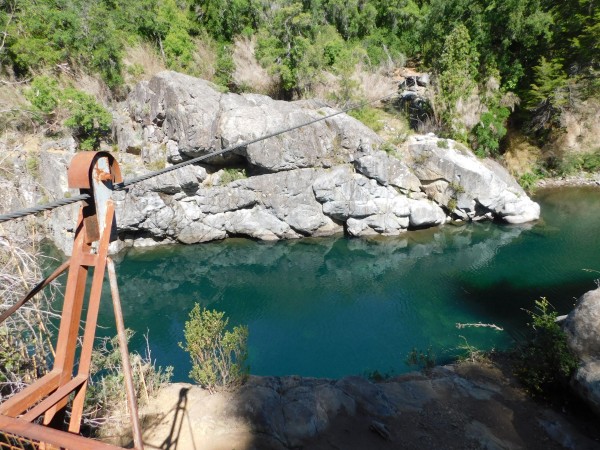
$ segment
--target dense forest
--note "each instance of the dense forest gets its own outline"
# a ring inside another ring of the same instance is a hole
[[[210,78],[225,89],[239,92],[253,89],[234,81],[233,43],[240,38],[254,39],[256,60],[277,82],[277,91],[268,93],[283,99],[310,97],[325,73],[333,74],[339,80],[338,103],[361,99],[350,76],[357,65],[373,70],[383,66],[410,66],[432,74],[431,125],[437,133],[469,143],[481,156],[501,153],[501,142],[509,126],[526,131],[530,140],[542,147],[552,133],[563,126],[560,115],[574,105],[600,96],[600,10],[593,0],[179,0],[1,0],[0,5],[0,61],[4,78],[34,84],[38,92],[28,96],[35,108],[47,115],[61,102],[86,110],[94,107],[92,100],[77,92],[56,87],[53,80],[65,66],[100,77],[107,88],[108,98],[118,100],[126,95],[125,75],[143,71],[142,67],[124,64],[124,51],[129,46],[144,43],[171,69],[206,78],[199,47],[211,48],[215,55]],[[98,123],[107,128],[109,117],[92,111],[98,117],[86,128],[83,117],[71,119],[91,146],[98,141]],[[475,118],[465,118],[475,110]]]

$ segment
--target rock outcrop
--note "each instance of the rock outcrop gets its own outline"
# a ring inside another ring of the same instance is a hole
[[[578,299],[575,307],[567,317],[564,325],[569,347],[581,362],[572,380],[572,385],[575,391],[583,400],[589,404],[596,413],[600,415],[600,288],[588,292]]]
[[[439,204],[446,206],[451,212],[465,219],[477,220],[489,214],[493,217],[511,223],[523,223],[538,219],[540,211],[539,206],[528,197],[524,191],[502,166],[490,159],[480,160],[463,145],[450,140],[440,139],[432,135],[413,137],[409,142],[409,151],[413,161],[412,168],[422,184],[422,188],[427,195]]]
[[[145,448],[191,449],[201,445],[205,449],[301,449],[349,448],[353,449],[398,448],[416,449],[427,448],[461,449],[468,448],[508,449],[529,448],[536,449],[595,448],[597,443],[576,429],[560,414],[541,408],[512,386],[498,369],[469,364],[456,367],[437,367],[429,374],[413,373],[377,383],[358,377],[348,377],[338,380],[293,377],[251,377],[248,383],[236,391],[211,394],[197,386],[186,384],[173,384],[165,388],[141,410]],[[125,435],[120,444],[128,444],[129,438]]]
[[[499,164],[477,159],[470,151],[453,142],[439,139],[432,135],[411,137],[406,147],[392,155],[383,151],[382,139],[359,121],[344,114],[317,121],[335,111],[316,101],[283,102],[261,95],[220,93],[208,82],[174,72],[161,72],[148,82],[139,83],[123,106],[114,113],[114,133],[119,151],[117,155],[126,174],[137,174],[236,145],[234,151],[207,160],[202,166],[189,166],[131,187],[127,192],[115,193],[120,242],[112,250],[117,250],[125,245],[153,245],[172,242],[195,243],[235,236],[244,236],[264,240],[288,239],[306,236],[323,236],[346,232],[352,236],[397,235],[408,229],[440,225],[451,219],[476,220],[487,218],[519,223],[538,219],[539,209]],[[265,140],[242,145],[257,138],[312,121],[318,122]],[[68,233],[57,229],[52,233],[66,243],[60,247],[67,248]],[[61,185],[54,189],[61,194],[68,189]],[[55,153],[47,153],[47,159],[57,158]]]

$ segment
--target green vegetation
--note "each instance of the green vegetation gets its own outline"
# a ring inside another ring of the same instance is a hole
[[[25,91],[25,96],[31,103],[35,117],[40,123],[47,125],[49,129],[54,129],[58,126],[63,125],[69,128],[79,143],[81,150],[87,150],[97,149],[101,138],[109,134],[112,121],[112,116],[103,106],[99,104],[93,96],[70,87],[63,89],[59,86],[57,80],[47,76],[38,76],[33,79],[29,89]]]
[[[529,132],[541,146],[565,127],[560,116],[590,97],[600,97],[600,9],[594,0],[508,0],[491,3],[487,0],[274,0],[166,0],[160,3],[149,0],[49,0],[41,3],[34,0],[0,2],[0,64],[3,75],[21,81],[47,74],[45,85],[36,84],[36,110],[47,121],[57,106],[68,109],[52,82],[59,74],[83,71],[101,77],[113,98],[120,99],[128,91],[123,87],[125,71],[136,81],[145,71],[139,64],[126,67],[124,57],[126,47],[142,44],[153,49],[167,67],[193,75],[210,73],[215,83],[232,91],[248,90],[248,86],[235,85],[233,53],[235,39],[253,37],[256,43],[255,57],[277,79],[273,94],[288,99],[311,96],[326,79],[325,72],[338,76],[329,96],[342,106],[362,98],[355,74],[358,66],[363,70],[392,69],[408,62],[432,73],[432,93],[428,127],[446,137],[469,143],[479,156],[500,156],[508,122]],[[91,99],[71,92],[71,101],[80,106],[71,108],[65,123],[76,131],[84,148],[94,148],[104,132],[102,113]],[[366,107],[355,116],[377,130],[377,117]],[[216,59],[208,71],[198,47],[208,47]]]
[[[381,131],[383,127],[382,112],[375,108],[367,106],[362,107],[362,108],[349,111],[349,115],[362,122],[362,123],[376,132]]]
[[[416,348],[413,348],[410,353],[409,353],[405,362],[409,366],[414,366],[426,373],[430,372],[434,368],[436,364],[435,353],[434,355],[431,345],[425,352]]]
[[[89,426],[96,428],[111,420],[119,419],[124,422],[127,417],[127,402],[121,358],[118,341],[118,337],[101,339],[92,354],[92,364],[90,371],[92,375],[89,382],[85,400],[84,413],[84,422]],[[156,368],[150,356],[150,352],[148,347],[145,357],[135,352],[130,354],[130,362],[138,405],[142,405],[163,386],[170,382],[173,371],[173,367],[161,368]],[[132,330],[126,330],[128,342],[133,335]]]
[[[222,185],[226,185],[234,181],[241,179],[247,178],[247,174],[245,169],[225,168],[220,178],[220,182]]]
[[[517,350],[517,361],[515,367],[515,372],[526,388],[532,395],[549,398],[566,386],[577,365],[577,360],[569,350],[567,346],[566,335],[556,321],[558,315],[547,299],[543,297],[535,302],[535,311],[527,311],[532,320],[530,324],[532,334],[531,339]]]
[[[248,369],[246,365],[248,328],[244,326],[236,326],[230,331],[226,329],[229,321],[222,312],[202,308],[196,303],[190,314],[190,320],[186,321],[184,333],[186,344],[178,344],[189,353],[192,360],[192,369],[189,376],[200,385],[212,392],[220,388],[230,388],[242,384],[247,377]]]

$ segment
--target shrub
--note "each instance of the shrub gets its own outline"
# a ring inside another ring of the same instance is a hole
[[[100,139],[109,134],[112,121],[112,115],[90,95],[72,88],[64,90],[64,96],[66,107],[69,113],[69,117],[63,123],[72,129],[75,135],[79,140],[81,150],[87,150],[96,149],[99,145]]]
[[[475,154],[480,158],[484,158],[488,156],[495,156],[499,155],[500,149],[500,141],[505,136],[507,131],[506,126],[506,122],[510,114],[510,110],[504,107],[500,107],[482,114],[480,121],[471,132],[471,142],[475,150]]]
[[[409,353],[405,362],[409,366],[416,366],[425,373],[429,373],[434,368],[436,363],[435,356],[433,352],[431,345],[425,352],[416,348],[413,348],[410,353]]]
[[[246,326],[236,326],[230,331],[226,330],[229,320],[224,317],[224,312],[202,308],[196,303],[190,314],[190,320],[186,321],[184,333],[186,344],[178,343],[181,347],[189,353],[192,361],[192,369],[189,375],[197,383],[211,392],[215,392],[218,388],[230,388],[242,384],[247,377],[248,369],[246,365],[248,329]]]
[[[538,181],[544,178],[543,172],[539,170],[533,170],[535,171],[525,173],[519,177],[518,181],[522,188],[530,193],[535,187],[537,182]]]
[[[517,351],[517,363],[514,371],[526,388],[533,396],[549,398],[566,386],[577,365],[577,360],[569,350],[567,344],[566,335],[556,321],[558,314],[546,298],[542,298],[535,301],[535,311],[527,311],[532,320],[529,325],[532,331],[531,339]]]
[[[110,421],[118,421],[128,417],[126,392],[124,386],[124,380],[121,357],[119,349],[118,336],[110,338],[103,338],[94,350],[92,356],[91,375],[85,401],[84,414],[84,423],[93,429],[101,426]],[[164,369],[160,367],[156,368],[150,354],[148,345],[144,357],[135,351],[129,354],[133,377],[134,387],[138,404],[142,405],[146,404],[147,400],[171,379],[173,368],[170,366]],[[126,330],[128,342],[134,333],[130,330]]]
[[[66,117],[63,122],[64,126],[71,128],[74,135],[79,141],[81,149],[86,150],[96,149],[99,145],[101,138],[109,134],[112,121],[112,116],[103,106],[99,104],[93,96],[72,88],[60,89],[57,80],[47,76],[41,76],[34,78],[29,89],[25,91],[25,95],[32,105],[35,113],[40,121],[48,123],[51,128],[59,122],[59,117]]]
[[[29,89],[24,92],[25,96],[36,110],[40,113],[47,115],[52,114],[60,103],[61,92],[57,80],[47,76],[38,76],[33,79]]]
[[[247,178],[247,174],[244,169],[226,168],[221,175],[220,180],[220,184],[225,185],[237,180]]]

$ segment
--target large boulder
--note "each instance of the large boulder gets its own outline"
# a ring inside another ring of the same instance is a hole
[[[581,362],[572,380],[572,384],[577,394],[593,408],[600,415],[600,288],[588,292],[578,299],[575,307],[567,317],[564,327],[567,337],[568,345]]]
[[[242,143],[289,128],[322,118],[335,111],[320,103],[307,101],[295,102],[276,101],[264,95],[252,94],[222,94],[209,82],[171,71],[164,71],[154,76],[150,81],[139,83],[127,99],[131,116],[144,128],[143,154],[154,154],[160,150],[174,163]],[[211,159],[212,163],[225,164],[236,160],[243,161],[260,172],[273,172],[312,167],[327,167],[335,164],[352,162],[357,154],[368,153],[383,143],[380,137],[369,128],[350,116],[341,115],[264,140],[241,147],[231,154]],[[121,131],[121,135],[129,141],[132,133]],[[125,126],[118,122],[116,131],[127,130]]]
[[[522,189],[503,167],[491,160],[480,160],[467,148],[451,140],[440,139],[432,135],[411,137],[408,148],[412,158],[412,168],[415,174],[420,180],[427,195],[439,204],[443,205],[460,217],[467,219],[478,219],[490,213],[496,218],[513,224],[528,222],[539,218],[540,210],[539,205],[531,200]]]
[[[134,119],[145,127],[153,124],[160,129],[158,139],[162,141],[171,140],[178,143],[178,151],[187,156],[198,156],[221,148],[221,143],[217,134],[220,112],[220,101],[222,94],[217,91],[212,83],[186,75],[171,71],[157,73],[151,80],[138,83],[128,99],[128,105],[130,113]]]

